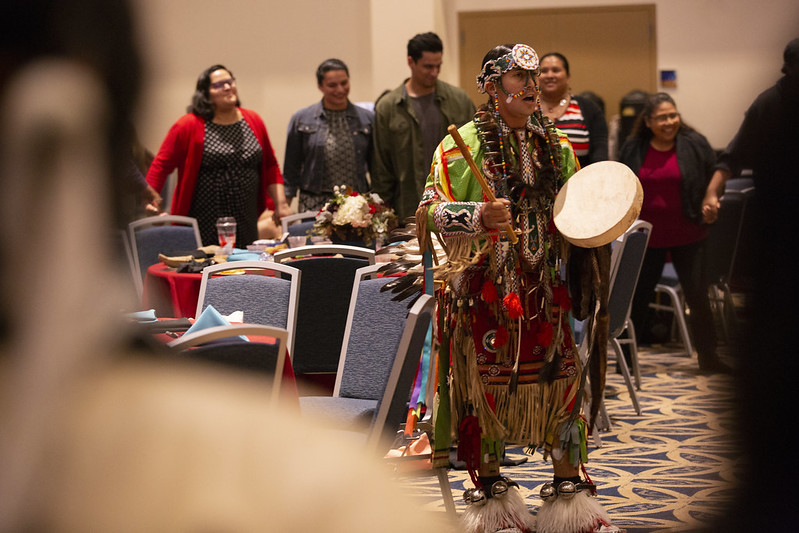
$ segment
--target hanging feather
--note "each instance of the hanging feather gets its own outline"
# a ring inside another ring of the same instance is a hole
[[[425,250],[420,244],[418,235],[419,229],[415,221],[410,218],[405,227],[394,230],[389,236],[390,244],[375,252],[380,255],[391,255],[393,260],[384,264],[377,271],[383,276],[398,276],[397,280],[393,280],[385,284],[380,290],[385,291],[390,291],[396,295],[391,299],[400,301],[422,291],[424,286],[424,273],[423,254]],[[437,236],[424,235],[425,239],[428,243],[428,249],[432,251],[434,265],[447,264],[447,253]]]

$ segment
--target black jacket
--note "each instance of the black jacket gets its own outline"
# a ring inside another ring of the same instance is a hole
[[[716,162],[716,154],[705,137],[697,132],[681,128],[675,139],[675,145],[677,160],[681,175],[681,194],[683,215],[688,219],[697,224],[702,224],[702,202]],[[635,137],[627,140],[622,147],[619,154],[619,161],[630,167],[638,175],[649,146],[650,141]]]

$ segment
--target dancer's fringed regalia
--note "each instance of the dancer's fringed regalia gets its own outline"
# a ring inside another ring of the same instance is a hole
[[[510,199],[510,220],[519,241],[513,245],[501,232],[484,227],[482,216],[488,200],[451,135],[438,146],[417,217],[420,243],[430,242],[432,231],[442,240],[449,260],[435,268],[439,309],[439,410],[435,434],[436,462],[446,461],[453,437],[458,441],[458,458],[465,462],[475,487],[464,495],[469,504],[465,518],[466,532],[493,533],[501,530],[578,532],[599,530],[616,531],[594,497],[593,485],[579,478],[579,468],[586,459],[587,422],[579,413],[584,394],[584,373],[570,325],[571,299],[565,273],[583,270],[576,279],[578,318],[592,317],[594,334],[600,342],[594,342],[592,386],[599,388],[601,400],[607,323],[605,313],[608,249],[576,250],[561,239],[552,221],[553,203],[559,188],[579,168],[569,141],[536,109],[512,129],[504,115],[516,99],[529,100],[537,91],[538,58],[530,46],[498,47],[488,55],[477,83],[492,99],[478,110],[474,120],[458,130],[496,198]],[[527,444],[553,460],[556,471],[555,485],[551,485],[536,525],[513,481],[500,475],[499,464],[506,442]],[[524,72],[524,88],[507,90],[504,74]]]

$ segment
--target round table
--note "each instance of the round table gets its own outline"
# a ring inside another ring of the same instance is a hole
[[[202,277],[202,273],[180,273],[174,268],[159,262],[149,267],[145,277],[142,303],[145,309],[153,308],[157,317],[196,317],[196,310]]]

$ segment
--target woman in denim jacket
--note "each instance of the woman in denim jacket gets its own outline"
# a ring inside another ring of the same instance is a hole
[[[359,192],[366,192],[369,188],[367,173],[371,170],[373,151],[372,147],[373,111],[353,105],[348,99],[350,88],[348,67],[339,59],[327,59],[319,66],[316,73],[318,86],[323,95],[322,100],[295,113],[289,123],[284,166],[285,191],[289,202],[295,196],[299,195],[297,212],[321,209],[333,195],[333,186],[347,185]]]

